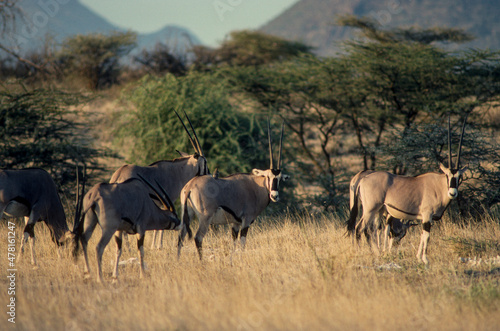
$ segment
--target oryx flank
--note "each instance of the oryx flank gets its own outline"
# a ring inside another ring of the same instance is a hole
[[[157,181],[165,190],[170,198],[174,201],[179,197],[181,190],[188,181],[196,176],[209,174],[207,162],[200,145],[198,138],[189,118],[185,113],[185,115],[193,132],[194,138],[191,135],[179,115],[176,114],[182,124],[195,151],[192,156],[180,151],[181,157],[173,160],[168,160],[158,161],[148,166],[129,165],[125,165],[116,170],[111,178],[110,183],[121,183],[131,178],[137,178],[139,174],[151,182]],[[163,232],[159,231],[160,234],[157,243],[158,250],[162,247],[162,240]],[[155,230],[151,247],[153,249],[157,235]]]
[[[116,259],[112,276],[115,281],[118,275],[118,267],[122,243],[122,231],[137,235],[137,245],[140,264],[140,275],[142,279],[144,272],[144,251],[143,247],[145,231],[154,230],[177,230],[180,222],[176,215],[171,202],[161,186],[157,184],[163,194],[159,193],[147,180],[134,178],[118,184],[99,183],[88,191],[83,200],[83,214],[82,219],[75,230],[76,238],[75,257],[78,249],[78,240],[82,245],[85,261],[84,275],[89,277],[89,267],[87,251],[88,242],[97,224],[102,228],[102,235],[96,247],[96,253],[98,269],[97,274],[98,281],[102,283],[102,256],[105,248],[115,233],[116,249]],[[160,208],[153,200],[158,200],[162,203]]]
[[[186,184],[181,193],[181,202],[183,227],[179,235],[178,250],[178,256],[180,257],[181,250],[186,232],[192,237],[190,226],[191,219],[196,215],[199,221],[199,228],[194,239],[201,260],[202,257],[202,241],[209,228],[210,224],[233,223],[232,232],[235,246],[240,233],[241,244],[244,249],[247,233],[250,225],[271,201],[275,202],[279,200],[279,186],[280,180],[286,180],[289,176],[282,173],[281,169],[283,134],[284,125],[282,125],[278,163],[276,169],[274,165],[270,129],[268,124],[268,133],[270,160],[270,168],[266,170],[253,169],[251,174],[236,174],[223,178],[215,178],[209,175],[194,178]],[[223,212],[231,217],[218,217]]]
[[[371,226],[382,209],[386,208],[388,213],[395,218],[422,221],[423,229],[417,254],[417,258],[428,264],[427,249],[432,221],[441,219],[444,212],[452,200],[458,196],[458,188],[460,184],[462,175],[467,168],[460,169],[460,156],[465,124],[464,119],[459,145],[456,166],[453,168],[451,150],[450,124],[448,124],[449,168],[439,164],[443,174],[433,173],[428,173],[413,177],[400,176],[385,172],[376,172],[369,175],[360,180],[356,194],[360,199],[363,210],[360,222],[356,224],[357,207],[352,209],[348,225],[348,230],[351,235],[355,232],[358,240],[367,227]]]
[[[378,250],[381,245],[381,240],[380,236],[382,235],[383,239],[383,249],[384,251],[388,250],[390,252],[394,243],[397,244],[406,236],[408,229],[418,224],[410,221],[403,222],[399,219],[392,217],[384,208],[379,211],[378,219],[371,225],[373,229],[365,228],[364,233],[366,237],[370,237],[374,232],[376,237]],[[356,196],[356,192],[360,182],[363,178],[376,172],[373,170],[365,170],[359,172],[354,176],[352,178],[350,182],[350,207],[351,215],[358,215],[352,212],[353,208],[357,209],[359,200]],[[382,226],[384,229],[382,232]]]
[[[0,170],[0,217],[4,215],[8,217],[24,217],[25,221],[24,234],[20,249],[22,254],[25,245],[29,238],[31,250],[31,263],[35,266],[37,265],[35,255],[35,240],[34,227],[37,221],[43,221],[49,228],[52,240],[59,246],[63,245],[70,240],[73,236],[68,227],[64,210],[59,196],[57,187],[52,178],[45,170],[37,168],[26,168],[28,169],[10,170]],[[78,217],[78,203],[75,215],[75,222]],[[77,184],[77,202],[78,200],[79,190]]]

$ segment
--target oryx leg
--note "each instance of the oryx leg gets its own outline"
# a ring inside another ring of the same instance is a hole
[[[102,269],[102,256],[105,248],[113,236],[115,232],[115,229],[111,229],[103,228],[102,231],[102,235],[96,247],[96,256],[98,268],[97,274],[97,278],[99,282],[103,282]]]
[[[156,231],[155,230],[155,235],[158,231],[158,237],[157,235],[158,240],[157,242],[156,249],[158,250],[162,249],[163,240],[164,230],[160,230]]]
[[[137,246],[139,259],[140,265],[140,278],[143,279],[144,277],[145,270],[144,263],[144,243],[145,235],[143,232],[142,234],[138,233],[137,236]]]
[[[421,259],[424,264],[428,265],[427,252],[427,248],[429,240],[430,235],[431,223],[428,219],[427,221],[423,221],[422,225],[423,229],[419,246],[417,254],[417,259]]]
[[[116,231],[114,235],[115,240],[116,244],[116,258],[113,273],[112,275],[113,281],[116,281],[118,276],[118,272],[119,260],[121,256],[122,252],[122,246],[123,242],[122,237],[123,232],[121,231]]]
[[[393,239],[390,235],[390,229],[392,226],[393,217],[388,214],[386,218],[385,223],[383,234],[384,238],[384,245],[383,250],[388,252],[389,254],[391,251],[393,243]]]
[[[243,227],[240,232],[240,240],[242,248],[243,251],[245,249],[246,241],[247,234],[249,229],[249,225],[244,227]]]
[[[90,277],[89,271],[90,272],[88,257],[87,249],[88,245],[88,241],[89,241],[96,226],[98,222],[97,216],[94,211],[91,209],[85,214],[83,226],[83,231],[80,240],[82,247],[85,262],[84,273],[85,279]]]
[[[25,216],[25,220],[26,224],[23,233],[24,231],[24,237],[21,246],[21,254],[25,253],[24,252],[24,246],[28,241],[28,239],[30,243],[31,259],[31,264],[35,267],[37,266],[36,262],[35,251],[35,240],[34,227],[39,217],[32,211],[29,217]]]
[[[90,276],[89,258],[87,253],[87,249],[90,238],[97,224],[97,217],[94,210],[90,209],[85,215],[83,223],[83,231],[80,237],[80,243],[82,244],[83,256],[85,260],[85,267],[83,271],[84,278],[89,278]]]
[[[181,252],[181,251],[183,244],[184,239],[187,233],[187,229],[186,224],[183,224],[182,228],[179,232],[178,243],[178,252],[177,257],[179,260]]]
[[[235,251],[236,250],[237,242],[240,231],[240,224],[233,224],[232,229],[232,236],[234,245],[233,247],[233,251]]]
[[[376,224],[375,224],[379,211],[372,211],[370,212],[364,212],[360,221],[356,227],[356,237],[358,241],[358,245],[362,233],[364,233],[366,241],[372,251],[373,248],[371,242],[372,234],[376,232]],[[378,246],[375,250],[375,254],[379,255]]]
[[[211,218],[212,220],[213,214],[212,216],[206,217],[200,217],[199,220],[199,227],[194,239],[195,240],[196,248],[197,248],[200,260],[202,260],[202,242],[204,237],[208,231],[210,223]]]

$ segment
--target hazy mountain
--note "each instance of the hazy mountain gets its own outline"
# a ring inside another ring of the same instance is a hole
[[[62,4],[57,1],[20,0],[18,3],[23,15],[17,19],[15,29],[9,29],[9,33],[2,36],[2,43],[14,48],[21,53],[40,47],[48,34],[58,42],[60,42],[69,36],[99,32],[106,33],[123,30],[113,25],[104,18],[76,0],[70,0]],[[138,35],[138,49],[153,47],[158,42],[168,43],[172,47],[177,49],[193,44],[200,44],[199,40],[193,33],[182,27],[167,25],[166,27],[154,33]]]
[[[474,1],[462,0],[388,0],[384,1],[372,0],[302,0],[262,27],[262,31],[289,39],[302,41],[317,48],[317,53],[323,55],[333,55],[338,48],[338,41],[353,38],[353,29],[336,26],[334,22],[338,15],[348,14],[371,17],[375,19],[384,27],[403,27],[416,26],[424,28],[437,27],[456,27],[464,29],[477,37],[474,41],[462,45],[461,47],[500,49],[500,0],[478,0]]]

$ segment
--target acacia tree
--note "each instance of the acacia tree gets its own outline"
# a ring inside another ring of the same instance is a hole
[[[197,133],[203,150],[212,171],[217,167],[223,175],[249,171],[254,167],[268,167],[266,138],[257,117],[232,106],[230,99],[232,87],[220,75],[190,72],[185,76],[176,77],[172,73],[162,77],[145,76],[142,80],[128,88],[125,93],[125,101],[128,105],[123,112],[120,112],[115,122],[116,142],[121,147],[125,140],[130,147],[130,153],[127,157],[130,162],[141,164],[147,164],[163,159],[171,159],[179,156],[175,150],[191,153],[193,149],[183,128],[174,111],[180,114],[184,111],[188,114]]]
[[[130,32],[114,32],[107,35],[99,33],[94,33],[86,35],[78,35],[69,37],[63,42],[59,56],[66,69],[67,73],[73,74],[86,80],[87,87],[94,90],[116,83],[118,77],[120,66],[120,59],[131,51],[135,47],[136,37],[136,33]]]
[[[82,95],[47,89],[36,89],[28,90],[18,87],[9,86],[0,91],[0,168],[13,168],[40,167],[46,169],[60,186],[63,192],[74,192],[75,169],[77,164],[81,165],[85,162],[88,169],[94,171],[94,175],[103,170],[99,165],[97,159],[110,154],[104,150],[94,148],[88,130],[88,124],[84,124],[85,116],[77,107],[89,99]]]

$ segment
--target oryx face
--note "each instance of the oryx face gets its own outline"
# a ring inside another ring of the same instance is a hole
[[[440,169],[443,171],[447,178],[448,190],[448,196],[450,199],[454,199],[459,196],[458,195],[458,188],[461,182],[461,179],[463,174],[467,169],[465,168],[457,170],[447,168],[442,164],[440,164]]]
[[[290,177],[280,171],[282,170],[271,169],[265,170],[253,169],[251,174],[258,176],[266,177],[265,182],[266,187],[268,190],[271,201],[275,202],[279,201],[279,184],[281,180],[285,181]]]
[[[206,156],[195,154],[194,156],[197,161],[198,166],[198,170],[197,175],[201,176],[210,174],[208,167],[207,161],[205,157]]]

